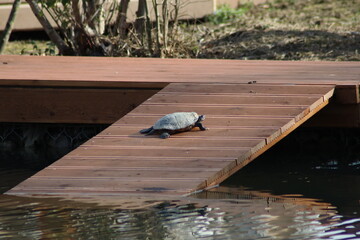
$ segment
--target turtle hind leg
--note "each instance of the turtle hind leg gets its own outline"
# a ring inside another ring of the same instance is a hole
[[[201,131],[204,131],[208,129],[206,128],[201,124],[203,123],[197,123],[196,122],[195,127],[199,127]]]
[[[156,133],[158,131],[152,128],[148,133],[145,134],[147,135],[151,135]]]
[[[139,132],[142,134],[149,134],[153,131],[153,127],[151,127],[149,128],[140,130]]]
[[[171,135],[167,132],[163,132],[160,136],[160,138],[165,139],[169,138],[170,136]]]

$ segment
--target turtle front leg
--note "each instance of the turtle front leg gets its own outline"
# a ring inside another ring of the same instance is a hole
[[[160,138],[165,139],[169,138],[170,136],[171,135],[167,132],[163,132],[160,136]]]
[[[201,124],[203,123],[196,123],[195,126],[200,128],[201,131],[204,131],[208,129],[206,128]]]

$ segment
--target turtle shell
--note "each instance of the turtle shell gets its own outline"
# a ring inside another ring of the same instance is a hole
[[[175,112],[177,113],[173,113],[166,115],[158,120],[154,125],[153,128],[155,130],[171,130],[175,131],[180,130],[187,128],[192,125],[193,125],[198,121],[199,115],[195,112]]]

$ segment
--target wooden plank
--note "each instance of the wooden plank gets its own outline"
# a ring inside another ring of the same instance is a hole
[[[129,161],[132,160],[137,161],[135,160],[152,161],[193,161],[197,160],[201,161],[204,160],[212,162],[215,161],[224,161],[224,162],[237,160],[236,159],[236,157],[219,157],[215,156],[215,157],[193,156],[147,156],[149,155],[143,156],[125,156],[121,155],[113,156],[106,155],[108,156],[85,156],[69,154],[65,156],[61,159],[66,159],[68,160],[77,162],[78,161],[97,160],[101,159],[108,160]]]
[[[289,134],[295,129],[306,121],[319,111],[328,104],[328,99],[319,105],[311,112],[298,121],[293,124],[289,127],[283,129],[280,134],[272,139],[265,145],[256,152],[251,152],[244,154],[238,158],[236,164],[231,166],[230,168],[224,168],[222,172],[217,173],[207,180],[207,186],[213,186],[223,181],[236,172],[245,166],[263,153]]]
[[[336,101],[342,104],[359,104],[360,102],[360,92],[359,85],[340,85],[336,87],[336,91],[335,96]]]
[[[257,94],[255,95],[243,94],[245,95],[238,94],[229,96],[225,93],[216,94],[212,94],[208,93],[204,94],[199,93],[197,94],[184,94],[180,92],[162,92],[161,94],[157,94],[151,98],[153,104],[175,104],[180,102],[184,104],[188,104],[205,103],[209,104],[215,102],[219,105],[235,105],[233,104],[251,106],[251,105],[274,106],[285,105],[290,106],[307,105],[311,104],[314,100],[320,98],[317,96],[312,96],[308,94],[304,95],[297,94],[292,96],[280,96],[276,94],[272,95],[261,95]]]
[[[181,82],[206,82],[248,83],[252,81],[263,84],[276,84],[280,83],[293,84],[343,84],[348,85],[359,84],[360,62],[343,62],[301,61],[247,61],[200,59],[162,59],[140,58],[107,58],[73,57],[27,56],[0,56],[0,85],[61,86],[90,86],[95,87],[114,86],[120,86],[139,87],[142,83],[144,88],[154,86],[161,87],[168,83]]]
[[[356,128],[360,127],[360,104],[342,104],[332,101],[334,102],[330,102],[328,107],[322,110],[316,115],[303,125],[306,127],[337,127]]]
[[[189,192],[193,186],[195,178],[178,180],[172,179],[173,180],[157,178],[152,181],[149,179],[134,180],[133,178],[105,178],[101,179],[87,178],[82,179],[62,178],[42,178],[32,177],[21,184],[15,187],[13,191],[17,191],[20,193],[27,191],[30,193],[51,195],[58,192],[72,193],[77,196],[80,192],[89,197],[95,192],[116,193],[120,194],[125,192],[132,193],[139,193],[154,192],[163,193],[172,192],[174,196],[176,194],[180,195]]]
[[[178,83],[176,84],[172,84],[165,88],[162,92],[169,93],[175,92],[177,93],[182,92],[186,92],[187,94],[194,93],[198,94],[204,92],[207,94],[217,93],[224,94],[248,94],[249,96],[264,95],[277,95],[277,96],[294,94],[295,95],[301,95],[306,94],[306,96],[310,96],[314,94],[320,95],[325,90],[332,88],[325,85],[299,85],[285,84],[281,85],[277,84],[273,85],[265,84],[242,84],[220,83],[214,83],[210,84],[206,83],[193,84],[189,83],[183,84]],[[221,91],[218,91],[220,87]]]
[[[221,127],[231,127],[235,128],[240,127],[244,128],[249,127],[255,127],[262,128],[275,127],[280,126],[290,120],[292,116],[254,116],[246,115],[242,116],[236,115],[237,116],[227,115],[223,116],[217,115],[206,115],[206,126],[213,128],[214,126]],[[163,116],[162,114],[136,114],[130,113],[126,115],[126,117],[119,120],[112,125],[121,127],[125,126],[140,127],[140,129],[145,127],[149,127],[156,122],[159,118]],[[113,131],[106,130],[109,134]]]
[[[106,138],[100,139],[98,138],[94,139],[94,138],[82,145],[84,147],[92,147],[105,146],[105,148],[115,148],[132,147],[140,149],[150,147],[154,149],[160,149],[164,147],[179,147],[184,146],[185,143],[190,145],[192,149],[197,148],[205,148],[205,147],[214,149],[219,148],[229,149],[232,148],[251,147],[257,142],[265,137],[266,135],[262,137],[248,137],[226,138],[224,134],[224,138],[210,138],[206,137],[196,138],[198,137],[192,138],[189,137],[185,138],[180,138],[177,136],[173,136],[172,139],[176,139],[176,141],[170,141],[166,144],[153,137],[152,139],[146,138],[146,140],[140,141],[138,139],[125,137],[121,138],[112,139]],[[141,146],[138,146],[139,142],[141,143]],[[183,135],[186,133],[182,133]]]
[[[318,97],[315,91],[330,85],[336,84],[339,90],[336,97],[331,101],[345,101],[341,98],[351,98],[353,103],[359,101],[357,89],[360,83],[360,62],[336,62],[246,61],[199,59],[167,59],[135,58],[106,58],[76,57],[15,56],[0,56],[0,86],[38,87],[113,88],[131,88],[141,90],[160,90],[169,83],[185,83],[190,84],[184,86],[185,90],[180,90],[163,92],[163,98],[159,97],[151,104],[168,103],[178,96],[182,103],[207,103],[211,106],[210,98],[220,104],[239,104],[239,106],[252,106],[261,103],[265,106],[274,107],[284,104],[290,106],[296,105],[303,97],[309,99]],[[41,106],[30,107],[22,111],[19,103],[13,111],[18,110],[16,114],[3,114],[3,121],[9,121],[15,118],[19,121],[30,121],[45,122],[57,122],[56,116],[60,117],[59,122],[72,122],[61,118],[62,114],[50,115],[51,111],[46,107],[40,112]],[[327,120],[327,116],[321,117],[327,126],[333,126],[358,127],[358,114],[354,114],[352,108],[346,108],[347,112],[333,118],[346,119],[345,121],[337,121]],[[102,120],[89,111],[80,116],[76,122],[81,121],[85,123],[101,122],[110,123],[117,117],[110,119],[111,115],[103,114],[109,118]],[[117,109],[114,103],[106,103],[104,110],[109,108],[108,112],[126,112],[129,108],[123,105],[130,102],[123,100]],[[221,85],[222,92],[216,92],[216,88],[212,89],[212,93],[204,92],[204,87],[209,83]],[[204,83],[199,87],[191,87],[191,82]],[[244,83],[236,89],[232,89],[232,84],[238,84]],[[79,102],[73,101],[74,106],[83,104],[79,98]],[[80,109],[87,109],[94,104],[89,104]],[[20,99],[14,102],[20,103],[24,100]],[[74,92],[73,100],[77,100]],[[36,117],[30,116],[36,112]],[[110,96],[103,96],[103,100]],[[347,94],[347,90],[353,93]],[[28,109],[34,109],[30,113]],[[113,106],[112,111],[109,106]]]
[[[154,89],[113,89],[103,89],[79,88],[75,89],[63,88],[24,88],[0,87],[0,96],[5,100],[0,102],[0,110],[2,113],[0,116],[0,122],[27,122],[50,123],[104,123],[109,124],[114,122],[139,105],[158,91]]]
[[[3,101],[0,105],[0,109],[4,114],[0,116],[0,121],[7,122],[37,122],[78,123],[111,123],[129,111],[156,92],[157,90],[144,89],[140,90],[134,89],[66,89],[62,88],[58,89],[46,88],[0,88],[0,92],[5,99],[11,99],[12,101]],[[176,98],[188,107],[193,106],[198,103],[197,107],[215,107],[220,106],[252,108],[275,107],[279,108],[288,107],[304,107],[319,95],[310,97],[310,95],[298,96],[257,96],[246,95],[242,96],[229,96],[225,94],[221,95],[207,96],[178,95],[178,93],[162,94],[152,99],[151,104],[159,104],[166,107]],[[303,105],[298,105],[299,101],[303,101]],[[212,101],[218,102],[212,105]],[[176,101],[171,104],[178,104]],[[27,100],[32,98],[32,102]],[[194,99],[192,104],[190,99]],[[158,114],[160,117],[163,113]]]
[[[106,167],[99,167],[95,169],[91,168],[64,168],[52,167],[47,170],[49,171],[43,171],[36,175],[37,178],[69,178],[82,180],[83,179],[99,179],[112,178],[122,180],[122,179],[126,180],[130,178],[134,180],[148,180],[153,180],[159,178],[162,180],[167,179],[170,181],[172,179],[194,179],[194,181],[205,181],[209,174],[213,174],[221,170],[221,168],[211,168],[207,169],[199,168],[198,169],[194,168],[191,169],[179,167],[173,168],[175,167],[143,167],[131,168],[127,167],[123,168],[115,168],[111,166]]]
[[[189,112],[194,111],[200,114],[211,115],[211,114],[221,116],[270,116],[275,115],[279,117],[291,117],[295,116],[300,111],[304,110],[306,107],[269,107],[260,107],[248,106],[250,107],[236,106],[227,107],[219,106],[194,106],[190,104],[188,105],[182,105],[172,106],[180,112]],[[170,106],[164,105],[157,105],[145,104],[135,108],[132,112],[132,114],[143,114],[149,113],[162,115],[166,115],[169,111]]]
[[[187,141],[193,139],[197,139],[200,137],[206,137],[207,140],[220,139],[224,140],[229,137],[233,140],[235,136],[239,140],[245,140],[261,138],[268,135],[274,131],[274,129],[278,129],[281,125],[273,127],[266,127],[261,128],[253,127],[244,127],[238,126],[234,127],[232,126],[220,125],[222,122],[219,123],[219,125],[210,125],[204,123],[204,126],[209,127],[208,131],[200,132],[197,128],[192,129],[194,133],[191,137],[185,133],[180,133],[172,137],[179,139],[182,139]],[[124,126],[113,125],[113,127],[104,130],[100,136],[96,136],[89,141],[91,143],[95,143],[99,141],[99,139],[113,139],[118,141],[127,137],[144,137],[139,132],[140,129],[150,126],[145,125],[133,126],[135,125],[130,126],[122,125]],[[201,136],[198,134],[194,132],[202,133]],[[149,138],[158,136],[148,136]]]
[[[115,195],[132,194],[144,194],[157,192],[161,194],[184,195],[219,183],[244,166],[283,138],[327,104],[334,88],[333,86],[302,87],[285,85],[257,86],[257,90],[261,90],[264,95],[281,95],[290,92],[295,96],[296,92],[292,88],[299,89],[301,97],[295,99],[295,105],[285,101],[277,102],[276,106],[250,102],[242,103],[239,99],[249,99],[253,93],[248,92],[246,98],[239,96],[236,91],[240,94],[246,95],[247,84],[217,84],[171,84],[95,137],[73,151],[69,154],[8,192],[12,194],[63,194],[78,195],[88,194],[92,195],[107,194]],[[208,116],[203,123],[210,129],[206,131],[195,130],[174,135],[168,139],[161,139],[157,136],[145,136],[138,133],[141,128],[151,126],[161,115],[172,111],[195,110],[205,112]],[[190,101],[193,92],[203,88],[202,94],[213,93],[225,96],[225,100],[220,97],[210,98],[195,97],[196,101],[191,108]],[[170,90],[177,94],[171,95],[171,100],[165,99]],[[304,96],[307,92],[311,95],[310,99]]]
[[[151,147],[142,149],[130,148],[118,149],[96,148],[80,147],[72,152],[75,156],[79,156],[83,157],[94,156],[98,157],[103,156],[123,156],[146,157],[144,156],[153,157],[165,157],[170,156],[185,157],[189,156],[194,157],[233,157],[237,155],[240,155],[245,152],[250,148],[240,149],[235,150],[234,149],[228,150],[224,149],[220,150],[216,149],[212,150],[211,148],[197,149],[193,149],[190,147],[178,148],[158,149],[154,149],[153,152]]]
[[[105,168],[111,166],[111,168],[150,168],[162,168],[167,167],[189,169],[203,169],[220,168],[224,166],[224,162],[232,162],[236,159],[212,158],[211,160],[202,158],[179,158],[175,159],[161,158],[132,158],[124,159],[120,157],[111,159],[107,158],[97,157],[99,158],[85,158],[87,157],[80,158],[64,157],[61,161],[57,161],[48,168],[79,169],[84,169],[82,168],[90,169]]]

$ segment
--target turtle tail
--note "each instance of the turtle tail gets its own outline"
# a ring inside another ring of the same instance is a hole
[[[139,132],[142,134],[146,134],[150,133],[153,129],[153,127],[151,127],[149,128],[140,130]]]

